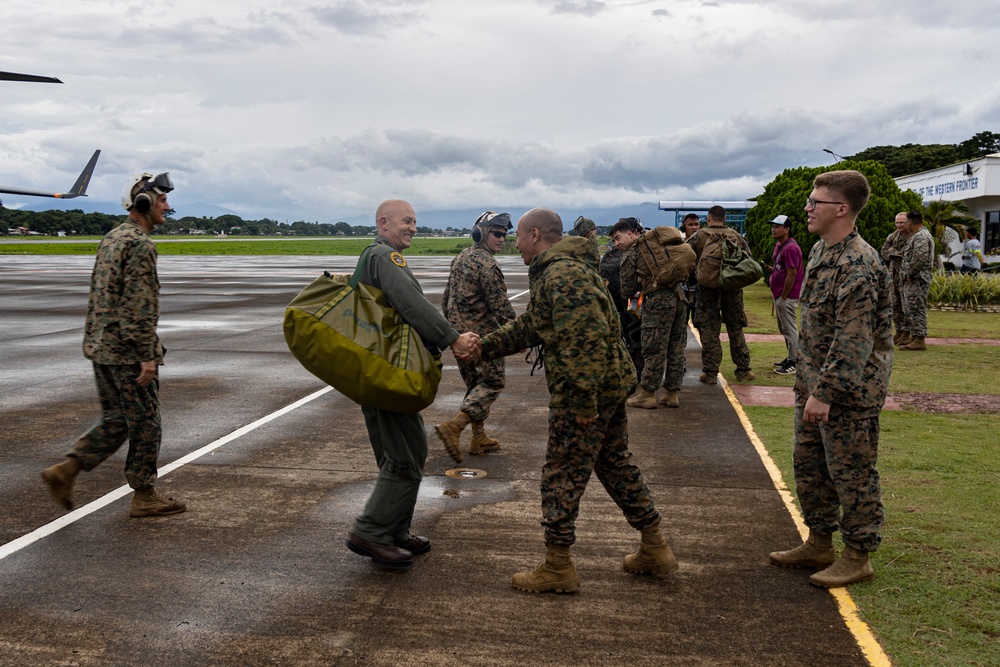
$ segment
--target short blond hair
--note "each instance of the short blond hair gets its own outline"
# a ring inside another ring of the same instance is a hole
[[[866,177],[861,172],[854,170],[840,170],[821,173],[814,178],[813,187],[824,187],[836,193],[839,198],[843,198],[853,213],[858,214],[867,205],[871,192],[870,187]]]

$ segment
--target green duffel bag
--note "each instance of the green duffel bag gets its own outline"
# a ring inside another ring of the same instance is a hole
[[[284,335],[290,351],[307,370],[358,404],[396,412],[417,413],[432,403],[442,376],[440,357],[427,349],[417,332],[408,325],[391,306],[381,289],[357,282],[368,257],[365,252],[353,276],[324,274],[307,286],[286,308],[284,319]]]

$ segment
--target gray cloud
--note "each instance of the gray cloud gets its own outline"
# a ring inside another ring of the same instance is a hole
[[[566,14],[590,16],[594,16],[606,11],[610,8],[607,3],[596,0],[563,0],[563,1],[555,3],[552,9],[552,14]]]

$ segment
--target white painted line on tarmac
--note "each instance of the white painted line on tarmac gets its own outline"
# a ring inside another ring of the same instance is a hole
[[[126,484],[99,498],[0,547],[0,560],[1,560],[95,512],[113,502],[133,492]],[[236,430],[198,449],[163,467],[158,468],[158,476],[161,477],[217,449],[222,446],[247,434],[263,425],[300,407],[331,391],[332,387],[328,386]]]
[[[520,292],[509,299],[510,300],[512,301],[530,292],[530,290],[523,290],[525,291]]]

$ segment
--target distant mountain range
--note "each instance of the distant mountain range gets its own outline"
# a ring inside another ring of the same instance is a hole
[[[658,203],[645,202],[637,205],[606,208],[556,208],[557,212],[563,220],[565,229],[569,230],[577,217],[581,215],[593,220],[600,226],[609,226],[622,217],[637,217],[648,227],[674,223],[673,216],[658,209]],[[417,211],[418,225],[439,229],[453,228],[458,229],[470,228],[484,209]],[[119,203],[79,198],[70,200],[46,200],[26,206],[20,210],[38,211],[79,209],[87,213],[97,212],[114,215],[125,213]],[[190,216],[214,218],[223,215],[241,215],[235,211],[215,204],[194,203],[174,205],[174,219]],[[322,222],[345,222],[353,226],[373,224],[373,214],[331,218]],[[510,213],[515,222],[527,211],[528,207],[496,208],[497,211]],[[278,222],[287,222],[279,218]]]

